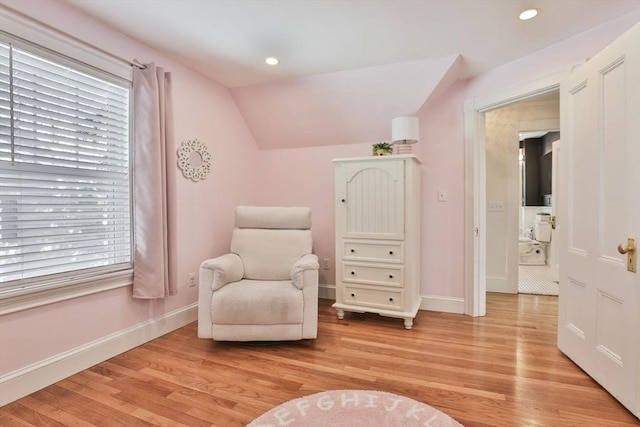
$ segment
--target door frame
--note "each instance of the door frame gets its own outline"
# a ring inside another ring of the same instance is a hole
[[[486,164],[485,113],[489,111],[559,90],[560,82],[569,75],[571,71],[583,63],[583,61],[566,69],[524,84],[485,95],[465,100],[464,105],[465,174],[465,253],[464,296],[465,314],[475,317],[486,315]]]

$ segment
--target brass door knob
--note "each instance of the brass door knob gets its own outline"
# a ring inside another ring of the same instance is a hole
[[[634,237],[629,237],[626,243],[619,244],[617,248],[619,253],[625,255],[626,253],[626,266],[628,271],[635,273],[636,271],[637,258],[636,251],[636,243]]]
[[[634,252],[636,248],[635,247],[634,243],[628,242],[630,243],[622,243],[618,245],[618,252],[621,254],[626,254],[629,252]]]

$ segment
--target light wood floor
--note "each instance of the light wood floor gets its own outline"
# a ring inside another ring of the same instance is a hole
[[[420,311],[412,330],[404,330],[402,321],[369,314],[347,314],[344,321],[338,321],[328,299],[320,301],[319,338],[315,340],[258,346],[221,343],[197,339],[195,323],[120,355],[0,409],[0,426],[100,425],[109,426],[165,425],[170,426],[242,426],[267,410],[287,400],[330,389],[360,389],[379,390],[401,394],[426,403],[447,413],[466,426],[639,426],[640,422],[556,349],[557,297],[549,296],[488,294],[487,316],[482,318]]]

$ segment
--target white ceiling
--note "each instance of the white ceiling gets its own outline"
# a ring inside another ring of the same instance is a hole
[[[640,0],[64,0],[128,35],[207,75],[228,87],[239,87],[302,76],[408,61],[441,58],[459,54],[462,58],[460,78],[469,77],[514,60],[629,12],[640,9]],[[528,7],[537,7],[540,11],[538,18],[523,23],[517,19],[518,13]],[[282,63],[276,67],[265,65],[264,58],[271,55],[279,57]],[[138,58],[144,62],[153,58]]]

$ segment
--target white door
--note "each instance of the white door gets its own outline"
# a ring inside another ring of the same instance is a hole
[[[559,238],[559,234],[556,225],[558,219],[559,187],[558,182],[560,175],[559,167],[560,159],[560,148],[561,142],[558,140],[552,143],[552,175],[551,214],[553,226],[552,225],[551,241],[548,246],[549,250],[548,257],[548,263],[551,269],[551,276],[553,281],[559,282],[559,246],[558,242]]]
[[[640,275],[627,270],[628,258],[618,252],[618,245],[626,243],[628,237],[634,237],[637,243],[640,233],[640,23],[630,30],[572,74],[561,86],[561,131],[563,142],[560,168],[562,172],[559,228],[561,240],[558,345],[561,350],[633,413],[640,418]]]

